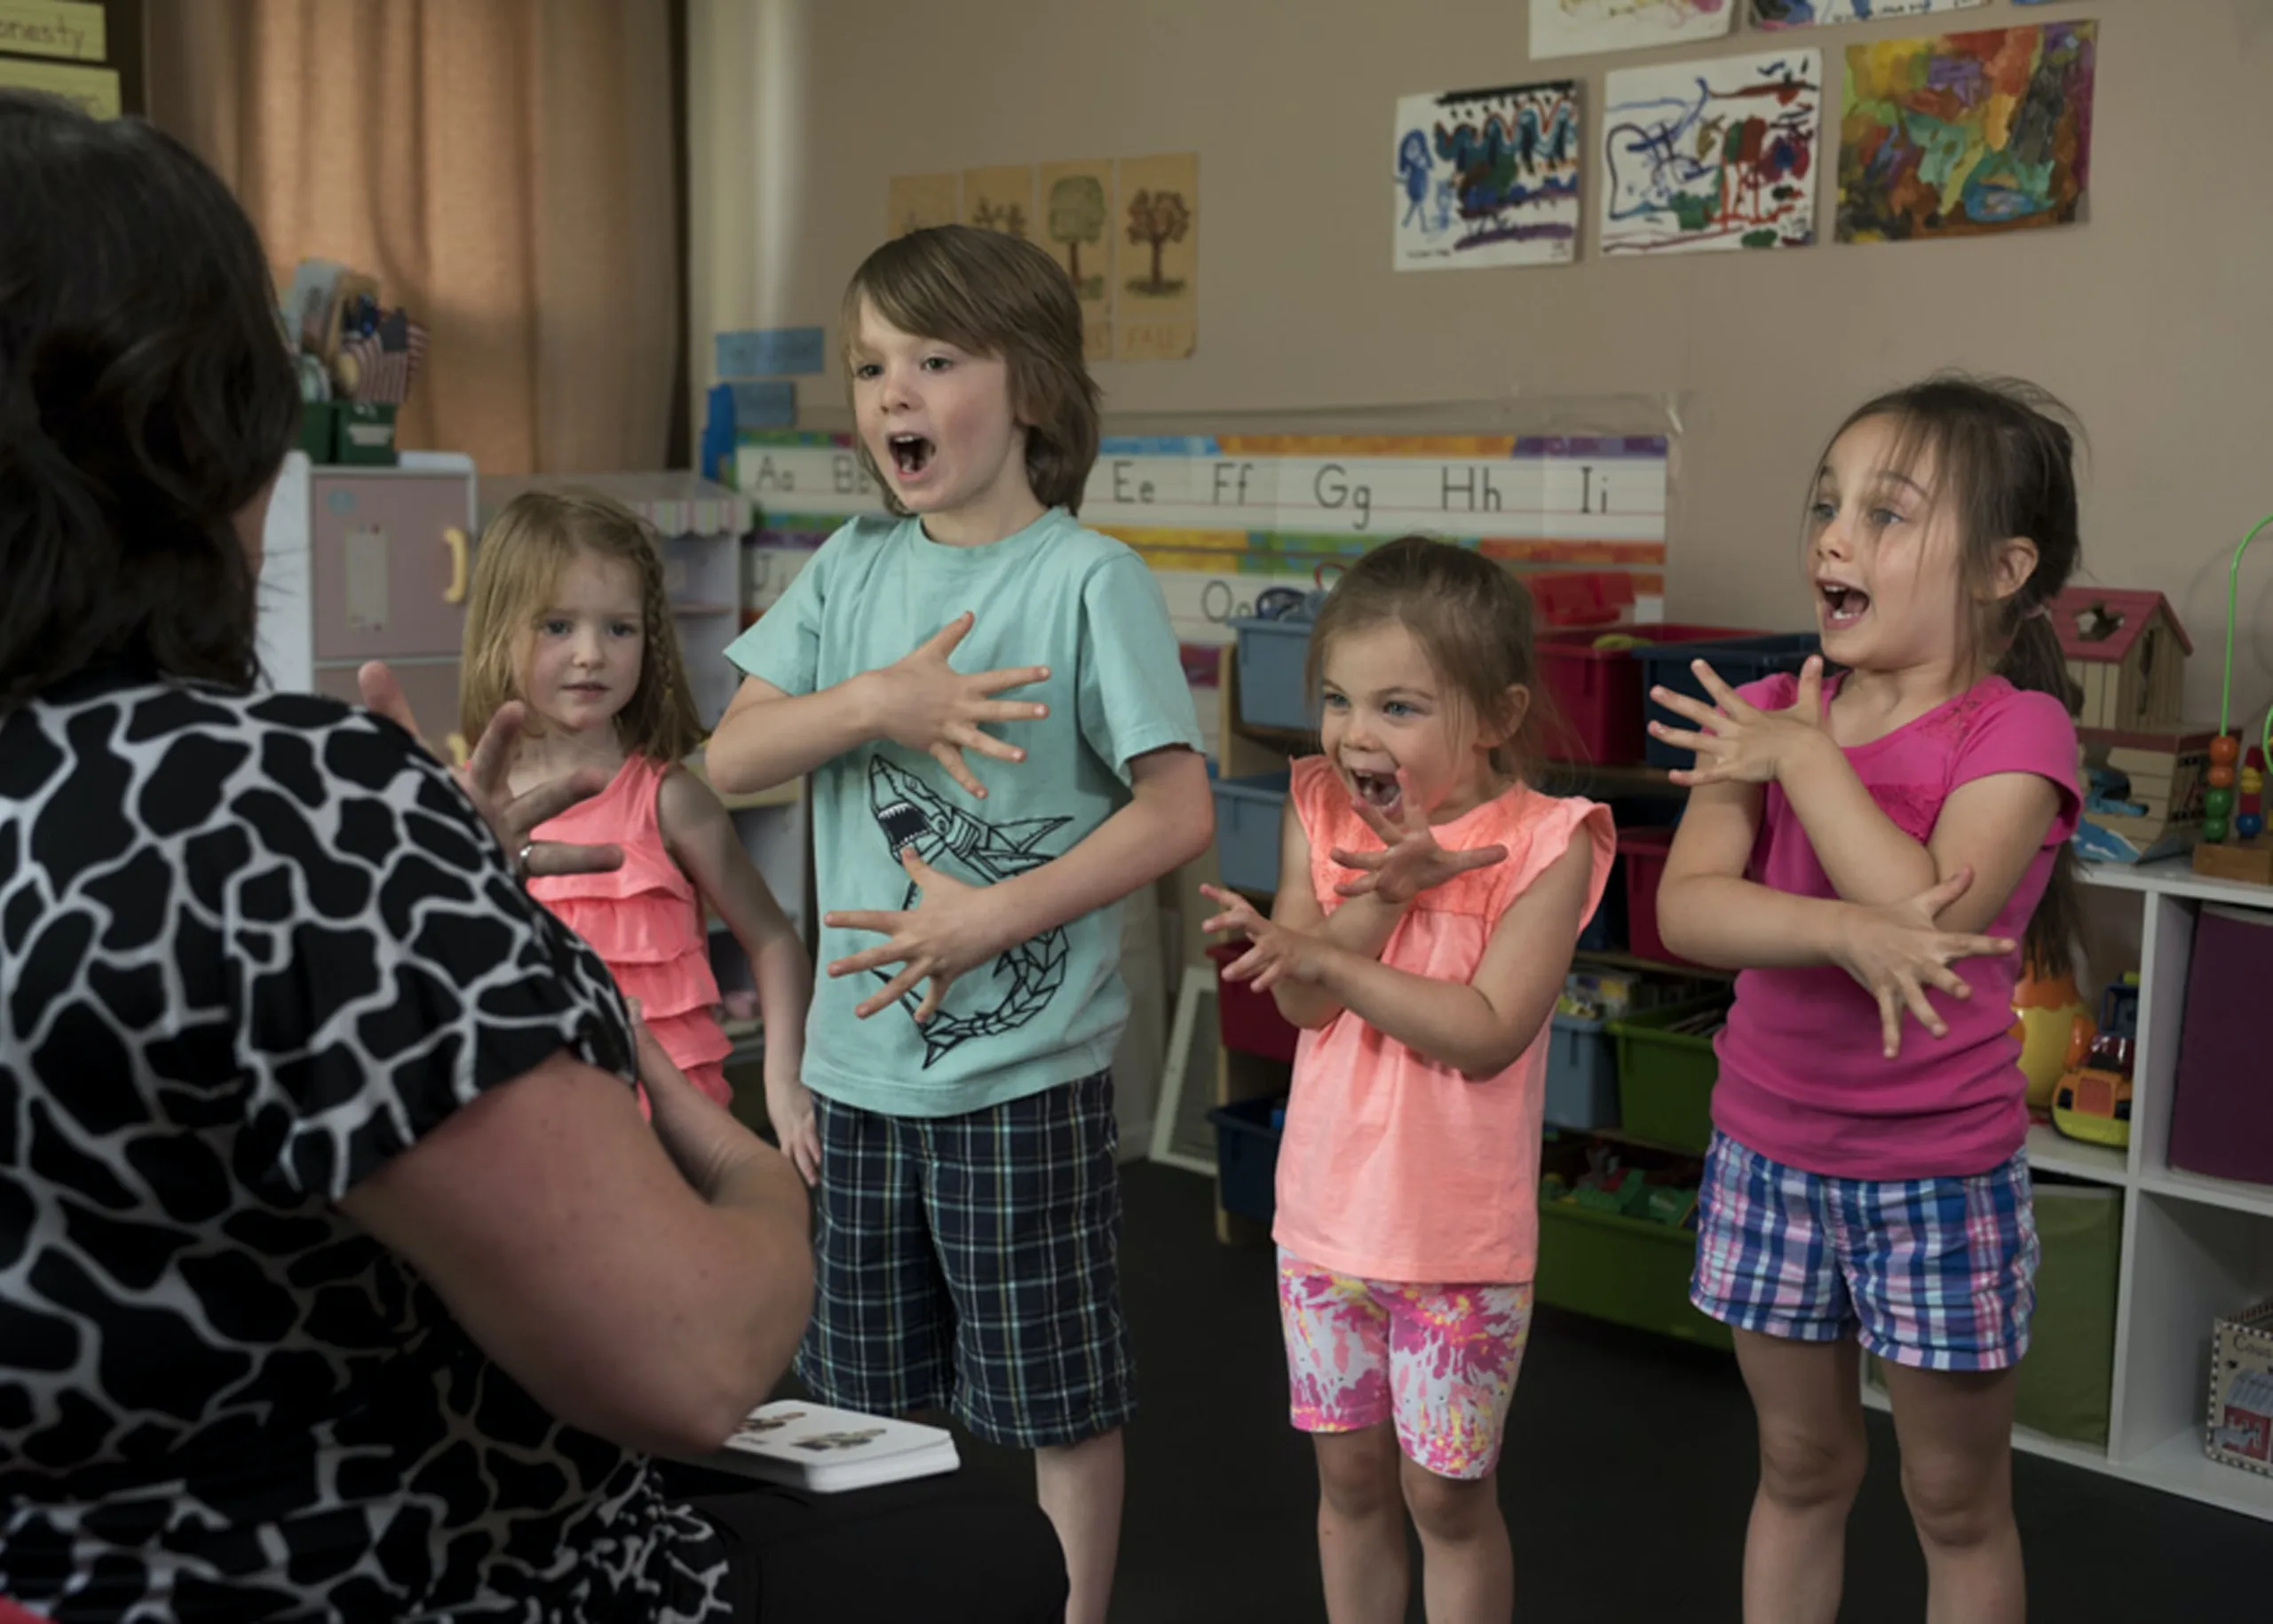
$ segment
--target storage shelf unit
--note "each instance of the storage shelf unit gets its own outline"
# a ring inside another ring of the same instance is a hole
[[[2104,1184],[2125,1192],[2114,1345],[2110,1442],[2102,1449],[2016,1428],[2016,1448],[2247,1515],[2273,1521],[2273,1481],[2208,1460],[2201,1451],[2213,1319],[2273,1295],[2273,1187],[2207,1177],[2170,1167],[2167,1160],[2174,1079],[2182,1028],[2195,919],[2203,902],[2273,912],[2273,889],[2203,878],[2181,860],[2134,867],[2085,865],[2081,873],[2097,907],[2138,899],[2140,999],[2131,1143],[2126,1150],[2079,1143],[2039,1125],[2027,1139],[2031,1169]],[[2094,965],[2095,978],[2103,983],[2128,964]],[[1865,1402],[1885,1409],[1885,1395],[1865,1383]]]

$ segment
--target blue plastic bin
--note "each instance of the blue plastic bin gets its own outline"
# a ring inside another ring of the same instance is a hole
[[[1546,1077],[1544,1119],[1548,1125],[1578,1129],[1617,1129],[1620,1122],[1616,1046],[1604,1020],[1591,1020],[1559,1014],[1554,1016]]]
[[[1733,688],[1781,672],[1797,672],[1820,648],[1819,635],[1810,632],[1771,635],[1710,644],[1688,644],[1659,651],[1637,650],[1635,654],[1643,665],[1643,693],[1659,686],[1703,701],[1706,696],[1703,685],[1691,669],[1691,661],[1704,660]],[[1644,757],[1647,764],[1667,768],[1692,766],[1694,753],[1663,742],[1652,734],[1646,738]],[[1647,718],[1692,730],[1693,722],[1651,701],[1645,706]]]
[[[1240,720],[1247,725],[1300,731],[1314,730],[1317,720],[1304,676],[1311,624],[1307,618],[1238,618],[1230,622],[1237,638],[1237,665]]]
[[[1217,1129],[1220,1202],[1225,1211],[1241,1215],[1268,1226],[1275,1216],[1275,1172],[1280,1142],[1283,1101],[1267,1095],[1210,1109],[1209,1118]]]
[[[1223,884],[1233,890],[1263,893],[1274,893],[1279,884],[1280,835],[1284,807],[1289,789],[1290,773],[1283,772],[1212,781],[1216,815],[1216,839]]]

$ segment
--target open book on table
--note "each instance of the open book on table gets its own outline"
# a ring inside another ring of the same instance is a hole
[[[961,1464],[952,1435],[943,1429],[835,1408],[802,1400],[778,1400],[755,1409],[720,1450],[693,1463],[819,1493],[835,1493],[953,1471]]]

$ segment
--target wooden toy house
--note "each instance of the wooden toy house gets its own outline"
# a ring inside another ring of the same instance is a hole
[[[2076,837],[2079,854],[2095,860],[2136,863],[2178,854],[2195,845],[2201,833],[2212,730],[2175,725],[2123,730],[2084,726],[2079,728],[2079,775],[2085,803]]]
[[[2084,692],[2079,726],[2126,730],[2169,728],[2180,721],[2185,659],[2191,652],[2190,641],[2163,595],[2150,591],[2071,588],[2059,594],[2048,611],[2071,677]]]

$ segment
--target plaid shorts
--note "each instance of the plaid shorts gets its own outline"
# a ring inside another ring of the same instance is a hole
[[[1135,1411],[1133,1362],[1116,1279],[1121,1215],[1111,1074],[1102,1073],[964,1115],[931,1118],[891,1116],[814,1097],[821,1158],[816,1232],[817,1306],[796,1361],[797,1374],[820,1401],[889,1416],[945,1407],[985,1441],[1026,1449],[1077,1443],[1121,1426]]]
[[[1865,1350],[1896,1364],[1939,1371],[1991,1371],[2014,1366],[2026,1351],[2039,1248],[2032,1215],[2031,1183],[2024,1152],[1978,1176],[1879,1181],[1820,1176],[1785,1166],[1716,1131],[1708,1157],[1700,1197],[1698,1252],[1690,1297],[1701,1312],[1736,1327],[1787,1339],[1827,1343],[1852,1337]]]

